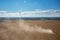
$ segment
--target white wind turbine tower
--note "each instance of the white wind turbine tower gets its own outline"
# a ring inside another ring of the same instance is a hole
[[[22,11],[22,7],[19,11],[19,19],[20,21],[22,17],[21,13]]]
[[[24,24],[24,21],[22,19],[22,7],[19,11],[19,21],[21,21],[19,25],[21,26],[22,28]],[[20,24],[21,24],[22,25],[20,25]]]

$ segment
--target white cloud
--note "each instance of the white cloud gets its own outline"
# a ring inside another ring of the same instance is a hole
[[[60,10],[37,10],[33,11],[26,11],[21,13],[22,17],[60,17]]]
[[[30,11],[26,11],[18,13],[10,13],[6,11],[0,11],[0,17],[56,17],[60,17],[60,10],[41,10],[37,9],[39,10]],[[22,10],[22,9],[21,8],[21,10]],[[3,13],[3,14],[2,15],[2,13]],[[9,16],[7,16],[7,15],[8,15]]]
[[[0,11],[0,13],[4,12],[4,13],[8,11]]]
[[[19,17],[19,13],[11,13],[3,11],[0,11],[0,17]]]

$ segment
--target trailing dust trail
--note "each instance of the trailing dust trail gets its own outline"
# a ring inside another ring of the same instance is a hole
[[[22,20],[20,24],[19,22],[20,29],[25,31],[28,32],[35,32],[46,33],[53,34],[53,31],[50,29],[45,29],[40,26],[38,27],[37,25],[31,26],[27,23],[26,23],[23,21]]]

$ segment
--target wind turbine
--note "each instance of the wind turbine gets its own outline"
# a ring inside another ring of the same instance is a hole
[[[20,14],[19,18],[21,21],[22,15],[21,16],[22,9],[22,7],[19,11],[19,16]]]

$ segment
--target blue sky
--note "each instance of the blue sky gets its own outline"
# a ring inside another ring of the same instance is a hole
[[[5,11],[14,12],[18,12],[22,10],[23,11],[31,11],[36,9],[40,9],[44,10],[51,9],[60,10],[60,0],[0,0],[0,11],[4,11],[5,9]]]

